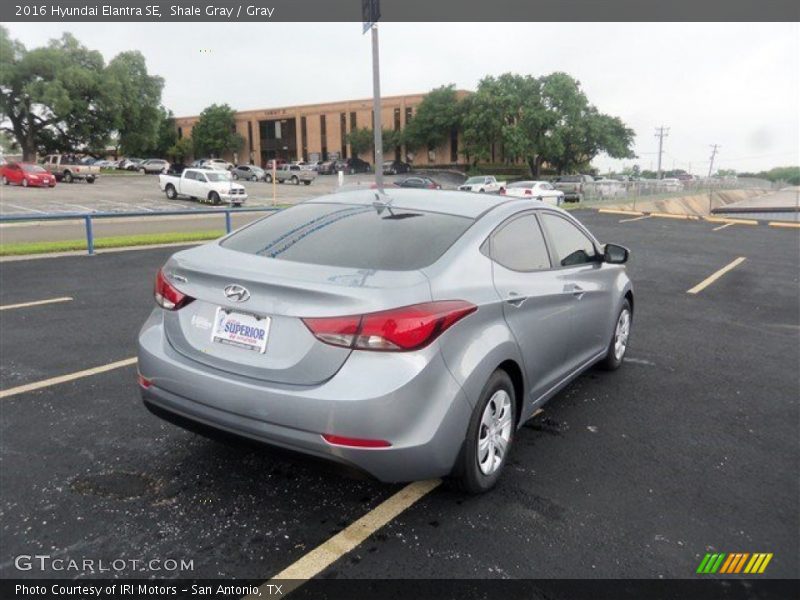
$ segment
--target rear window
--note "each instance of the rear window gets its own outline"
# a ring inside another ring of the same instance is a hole
[[[573,183],[582,182],[582,178],[579,176],[563,176],[558,179],[559,182],[569,183]]]
[[[220,243],[225,248],[280,260],[352,268],[403,271],[423,268],[433,263],[463,234],[474,220],[466,217],[391,207],[384,208],[380,213],[374,206],[311,203],[298,205],[266,218],[234,234]]]

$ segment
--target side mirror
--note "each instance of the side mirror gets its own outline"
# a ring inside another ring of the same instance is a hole
[[[608,263],[615,264],[622,264],[626,263],[629,257],[629,250],[623,246],[615,244],[609,243],[605,245],[603,260]]]

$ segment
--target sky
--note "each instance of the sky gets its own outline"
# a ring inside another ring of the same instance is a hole
[[[601,156],[593,162],[603,172],[637,164],[643,169],[656,168],[658,144],[655,127],[669,127],[669,135],[664,141],[663,169],[681,168],[703,176],[708,170],[712,144],[720,145],[714,168],[757,171],[777,166],[800,164],[800,24],[682,23],[380,23],[381,94],[393,95],[424,92],[443,84],[455,84],[458,89],[474,90],[482,76],[513,72],[537,76],[563,70],[579,80],[590,101],[603,112],[622,118],[636,133],[636,159],[620,161]],[[145,56],[150,71],[165,78],[163,103],[178,116],[195,115],[211,103],[227,103],[237,110],[265,108],[372,97],[371,36],[361,34],[361,23],[103,23],[7,23],[12,36],[31,49],[69,30],[87,47],[101,51],[107,61],[120,52],[138,48]]]

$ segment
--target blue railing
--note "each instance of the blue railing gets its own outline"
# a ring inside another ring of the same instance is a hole
[[[89,213],[81,212],[48,213],[0,215],[0,223],[34,221],[83,220],[85,228],[88,254],[94,255],[94,244],[93,219],[175,216],[192,215],[224,214],[226,232],[230,233],[232,229],[231,214],[236,214],[250,212],[276,212],[283,209],[275,207],[248,207],[241,208],[200,209],[194,210],[171,210],[116,212],[93,212]]]

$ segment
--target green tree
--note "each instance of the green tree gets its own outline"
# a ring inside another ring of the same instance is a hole
[[[159,110],[157,119],[158,123],[157,132],[154,145],[149,148],[144,154],[160,157],[167,156],[170,149],[179,141],[173,113],[163,107],[159,107]],[[186,156],[192,155],[190,151]]]
[[[219,105],[215,104],[204,109],[192,130],[192,137],[195,156],[220,156],[226,152],[236,152],[243,146],[244,140],[242,136],[235,131],[235,111],[227,104]]]
[[[346,141],[351,147],[351,152],[353,156],[358,156],[371,150],[374,145],[374,138],[373,131],[365,127],[361,127],[353,130],[346,135]]]
[[[192,140],[189,136],[184,138],[177,139],[173,145],[167,149],[163,155],[168,157],[174,162],[185,162],[186,159],[191,156],[194,148]]]
[[[119,99],[117,106],[118,110],[115,124],[119,148],[123,154],[130,156],[145,156],[160,147],[160,127],[167,114],[160,104],[164,82],[162,78],[148,73],[145,60],[142,54],[137,51],[122,52],[112,59],[106,69],[116,88],[115,92]],[[167,144],[164,150],[173,144],[174,140]]]
[[[386,156],[393,153],[396,147],[402,146],[404,137],[402,130],[386,129],[385,127],[382,131],[382,140],[384,159],[386,161]]]
[[[102,55],[83,46],[70,34],[66,33],[59,39],[53,40],[46,46],[28,51],[19,41],[12,40],[6,27],[0,27],[0,120],[3,130],[13,135],[22,150],[24,160],[34,160],[37,151],[82,150],[92,153],[101,152],[105,147],[115,126],[118,112],[119,88],[104,67]]]
[[[409,149],[432,149],[444,143],[449,137],[453,129],[459,127],[461,120],[461,107],[453,84],[433,89],[423,98],[410,122],[406,124],[403,135],[403,140]]]

